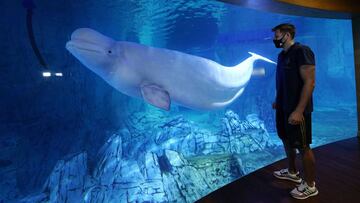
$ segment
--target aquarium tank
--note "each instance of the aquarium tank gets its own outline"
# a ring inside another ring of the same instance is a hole
[[[314,93],[313,130],[312,148],[356,136],[357,124],[353,44],[351,20],[302,17],[260,11],[211,0],[180,0],[176,1],[154,0],[88,0],[66,1],[29,0],[21,1],[6,0],[0,2],[1,13],[0,106],[0,202],[192,202],[250,173],[285,157],[283,149],[275,128],[275,114],[271,107],[275,94],[275,76],[277,55],[281,50],[274,48],[272,28],[281,23],[293,23],[297,28],[295,40],[311,47],[315,54],[316,64],[316,85]]]

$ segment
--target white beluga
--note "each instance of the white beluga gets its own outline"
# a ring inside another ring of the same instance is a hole
[[[229,67],[223,66],[211,60],[177,51],[160,48],[156,48],[130,42],[116,41],[94,30],[87,28],[81,28],[76,30],[72,33],[71,40],[66,44],[66,48],[83,64],[98,75],[113,87],[124,94],[133,97],[142,98],[149,103],[157,107],[168,111],[172,102],[178,105],[197,110],[212,110],[222,108],[230,104],[242,94],[252,74],[254,61],[259,59],[276,64],[273,61],[257,54],[249,52],[250,56],[239,64],[233,67]]]

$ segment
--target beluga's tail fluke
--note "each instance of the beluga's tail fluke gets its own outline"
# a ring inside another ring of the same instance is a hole
[[[274,64],[278,64],[277,63],[267,58],[252,52],[247,52],[254,57],[255,57],[255,59],[263,60],[270,63]]]

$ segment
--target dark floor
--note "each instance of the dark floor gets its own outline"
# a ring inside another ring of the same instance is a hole
[[[243,177],[238,180],[219,189],[198,201],[200,203],[234,203],[238,202],[247,203],[273,203],[296,202],[312,202],[335,203],[360,203],[360,140],[356,137],[323,146],[314,149],[317,171],[316,185],[319,191],[319,195],[303,200],[297,200],[292,198],[289,193],[297,185],[291,182],[277,179],[272,176],[273,171],[287,166],[285,160],[281,160]],[[297,160],[298,166],[300,166],[300,160]],[[299,167],[301,171],[303,169]]]

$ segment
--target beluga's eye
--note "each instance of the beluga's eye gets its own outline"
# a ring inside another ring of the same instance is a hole
[[[108,53],[111,54],[113,52],[110,50],[108,50]]]

